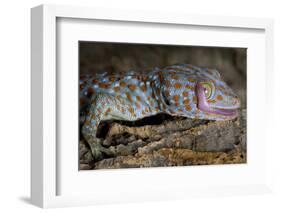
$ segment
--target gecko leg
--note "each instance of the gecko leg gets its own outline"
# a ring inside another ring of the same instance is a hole
[[[82,133],[85,139],[90,147],[95,162],[102,159],[104,155],[110,156],[114,156],[114,153],[101,145],[101,139],[96,137],[98,126],[102,120],[118,119],[118,114],[122,115],[122,112],[118,112],[117,105],[121,103],[113,96],[108,94],[100,93],[91,98],[90,107],[86,116],[84,124],[82,127]]]
[[[82,132],[83,136],[87,142],[90,147],[92,155],[94,159],[94,161],[97,161],[102,159],[104,154],[110,154],[106,148],[101,145],[101,139],[97,138],[96,136],[99,123],[102,121],[105,116],[107,110],[107,106],[106,102],[110,102],[109,98],[108,101],[106,97],[106,96],[102,94],[98,94],[98,95],[92,98],[89,110],[86,116],[86,118],[83,126],[82,127]]]

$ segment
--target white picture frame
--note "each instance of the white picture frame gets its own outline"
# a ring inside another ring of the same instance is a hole
[[[254,175],[263,174],[261,178],[257,178],[251,182],[250,178],[231,183],[218,183],[214,185],[200,185],[200,181],[192,183],[193,187],[182,185],[163,185],[168,182],[159,181],[158,185],[150,186],[152,191],[148,194],[141,190],[143,184],[136,188],[135,194],[132,190],[124,191],[121,197],[119,189],[108,194],[83,194],[83,190],[78,194],[60,194],[59,185],[64,180],[60,176],[63,164],[58,167],[61,151],[58,153],[57,138],[58,140],[57,123],[58,116],[57,111],[58,104],[57,95],[60,82],[57,77],[58,63],[57,58],[58,40],[58,20],[90,20],[110,21],[120,24],[129,22],[137,24],[141,23],[146,24],[152,23],[156,26],[163,26],[167,28],[175,26],[198,26],[202,28],[225,29],[230,32],[237,30],[256,30],[262,33],[261,39],[264,52],[260,56],[264,67],[260,69],[260,78],[248,78],[248,83],[250,83],[249,96],[255,92],[256,85],[255,81],[261,82],[263,86],[259,88],[264,99],[264,105],[249,114],[249,119],[254,119],[256,113],[264,113],[262,118],[266,124],[270,123],[271,116],[272,98],[269,92],[273,86],[270,82],[273,77],[273,21],[269,19],[246,18],[236,17],[226,17],[165,13],[145,11],[137,11],[115,10],[106,8],[91,8],[67,6],[42,5],[31,9],[31,38],[32,44],[31,49],[32,63],[32,116],[31,120],[32,126],[31,161],[31,199],[32,203],[43,208],[68,206],[89,205],[102,203],[133,202],[148,200],[181,199],[191,197],[205,196],[262,193],[271,191],[271,170],[268,149],[260,150],[250,162],[249,167],[241,165],[228,167],[223,171],[242,170],[247,174],[247,170],[253,165]],[[105,170],[106,176],[95,177],[99,182],[112,176],[117,182],[129,174],[136,173],[139,177],[144,179],[160,173],[165,176],[166,180],[175,178],[174,173],[188,179],[187,167],[182,167],[162,170],[158,169],[140,170],[135,169],[112,173]],[[262,147],[270,147],[269,126],[264,127],[268,130],[261,133],[264,139]],[[203,174],[209,171],[216,171],[216,167],[200,167],[200,172],[197,171],[197,175]],[[68,187],[74,186],[70,190],[77,191],[77,183],[73,182],[76,178],[69,177]],[[260,156],[264,157],[262,166],[257,167],[255,162]],[[91,176],[94,175],[84,171],[83,176]],[[202,40],[197,44],[207,45]],[[250,103],[255,101],[254,97],[249,99]],[[224,174],[219,170],[217,175]],[[178,180],[182,184],[185,180]],[[70,151],[63,149],[64,152]],[[264,111],[267,106],[267,112]]]

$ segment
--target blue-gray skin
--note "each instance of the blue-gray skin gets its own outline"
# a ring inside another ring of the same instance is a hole
[[[156,68],[149,72],[142,74],[131,71],[123,74],[119,73],[113,74],[105,73],[101,75],[89,76],[81,76],[80,83],[80,115],[86,114],[82,128],[82,135],[90,146],[93,156],[96,161],[102,158],[102,154],[113,155],[109,150],[101,146],[100,139],[96,137],[97,129],[100,122],[104,120],[122,120],[133,121],[160,113],[166,113],[175,116],[180,116],[197,119],[218,120],[229,120],[237,117],[237,110],[240,106],[239,99],[221,78],[217,70],[205,68],[201,68],[188,64],[180,64],[166,67],[162,69]]]

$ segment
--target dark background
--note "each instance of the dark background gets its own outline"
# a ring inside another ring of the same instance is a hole
[[[207,47],[184,46],[162,45],[131,44],[119,43],[84,42],[82,40],[79,44],[80,68],[80,74],[91,73],[99,73],[105,71],[125,71],[132,69],[140,72],[144,72],[153,68],[154,67],[164,67],[170,65],[181,63],[187,63],[199,66],[218,69],[226,83],[236,92],[240,99],[242,108],[246,108],[246,59],[247,49],[243,48],[229,48]]]

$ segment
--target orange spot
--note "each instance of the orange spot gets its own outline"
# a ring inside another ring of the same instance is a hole
[[[149,108],[147,106],[145,109],[146,112],[149,112]]]
[[[137,95],[136,98],[138,101],[141,101],[141,97]]]
[[[144,82],[148,80],[148,77],[146,76],[142,76],[142,79]]]
[[[174,97],[173,95],[173,100],[176,102],[178,102],[180,98],[179,95],[175,95]]]
[[[133,101],[131,96],[130,93],[127,92],[126,95],[128,100],[131,102]]]
[[[91,117],[91,119],[95,120],[96,118],[95,114],[94,113]]]
[[[125,87],[126,85],[127,84],[123,81],[121,81],[120,84],[121,87]]]
[[[80,91],[84,89],[85,85],[83,84],[81,84],[79,85]]]
[[[143,92],[146,92],[147,90],[145,83],[144,85],[143,85],[140,87]]]
[[[112,77],[109,77],[109,81],[111,81],[112,82],[116,80],[116,78],[114,76],[110,76]]]
[[[118,86],[117,86],[113,88],[115,92],[116,92],[120,91],[120,87]]]
[[[183,85],[177,82],[174,84],[174,88],[176,89],[180,89],[182,86]]]
[[[124,114],[125,113],[125,109],[123,108],[121,108],[121,112]]]
[[[206,102],[211,103],[213,104],[216,103],[216,100],[212,99],[214,100],[209,100]]]
[[[187,83],[185,87],[187,88],[185,89],[193,90],[194,88],[194,87],[188,84]]]
[[[130,107],[128,109],[131,114],[135,113],[134,112],[134,110],[132,106],[128,106]]]
[[[170,82],[166,80],[164,84],[165,84],[166,87],[170,87],[171,86]]]
[[[119,95],[116,96],[116,98],[120,101],[118,102],[122,102],[122,97]]]
[[[156,88],[158,89],[156,91],[159,96],[160,96],[161,92],[160,88]]]
[[[189,99],[187,99],[182,102],[186,105],[188,105],[190,103]]]
[[[142,110],[142,115],[145,115],[146,114],[144,110]]]
[[[176,75],[173,73],[172,75],[171,73],[171,78],[175,80],[179,80],[180,78],[180,77]]]
[[[188,91],[184,91],[183,94],[184,97],[187,97],[189,95]]]
[[[191,109],[190,105],[186,104],[188,105],[185,105],[185,109],[188,111],[192,110]]]
[[[176,101],[175,106],[179,107],[179,105],[180,105],[178,101],[177,103]]]
[[[108,84],[104,83],[99,83],[99,87],[102,88],[106,89],[110,86]]]
[[[220,101],[223,100],[223,99],[222,95],[218,95],[217,94],[216,99]]]
[[[93,92],[94,94],[94,89],[91,87],[89,87],[87,91],[87,95],[88,97],[92,96]]]
[[[80,78],[80,80],[83,80],[87,77],[85,75],[81,75]]]
[[[92,83],[96,84],[100,82],[96,79],[94,79],[93,78]]]
[[[90,120],[86,120],[85,123],[86,125],[90,125]]]
[[[188,81],[194,83],[195,81],[195,79],[190,77],[189,76]]]
[[[133,84],[129,84],[128,87],[131,91],[135,91],[137,87],[135,87],[137,86]]]

